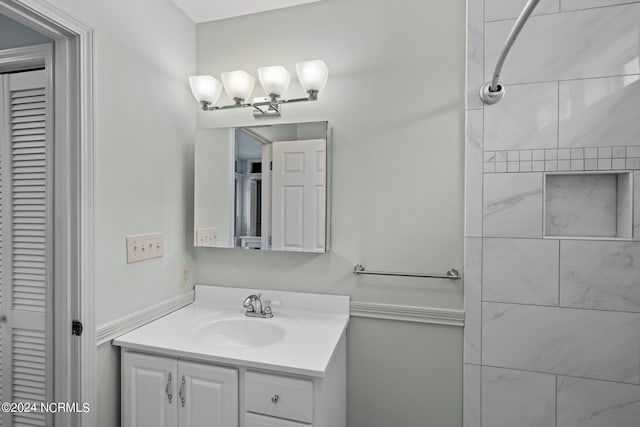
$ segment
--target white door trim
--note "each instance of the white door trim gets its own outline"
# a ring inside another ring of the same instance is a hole
[[[61,331],[56,338],[54,400],[88,402],[92,410],[81,415],[80,420],[69,419],[67,414],[57,414],[55,420],[57,425],[92,427],[97,425],[97,382],[96,361],[97,355],[94,313],[94,83],[93,56],[93,30],[43,0],[0,0],[0,12],[54,39],[54,82],[55,104],[54,139],[56,146],[55,162],[56,168],[55,188],[59,191],[55,208],[57,217],[65,220],[56,223],[54,233],[56,257],[54,280],[56,284],[54,299],[65,302],[72,310],[55,310],[55,323],[69,326],[68,334]],[[70,336],[71,319],[80,318],[84,325],[84,333],[80,339]],[[79,346],[79,360],[58,365],[61,361],[59,355],[72,353],[74,346]],[[60,381],[63,377],[70,381]]]

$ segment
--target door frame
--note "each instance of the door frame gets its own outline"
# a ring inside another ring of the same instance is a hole
[[[58,413],[54,417],[57,426],[90,427],[97,425],[97,353],[94,308],[94,56],[93,29],[42,0],[0,0],[0,13],[5,15],[53,39],[54,51],[54,78],[52,87],[54,95],[54,162],[55,166],[54,189],[56,196],[54,203],[54,311],[56,330],[54,336],[54,378],[53,401],[88,403],[91,410],[74,418],[72,414]],[[84,325],[84,332],[79,339],[71,336],[71,319],[80,319]]]

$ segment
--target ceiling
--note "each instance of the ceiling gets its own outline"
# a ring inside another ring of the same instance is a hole
[[[319,1],[321,0],[171,0],[181,9],[194,21],[198,23],[217,20],[271,10]]]

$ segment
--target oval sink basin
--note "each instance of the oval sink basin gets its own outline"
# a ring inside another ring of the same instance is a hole
[[[198,328],[195,332],[197,338],[206,342],[216,345],[228,347],[258,347],[270,345],[280,341],[286,337],[287,333],[285,329],[277,325],[270,323],[270,319],[237,319],[219,320],[204,324]]]

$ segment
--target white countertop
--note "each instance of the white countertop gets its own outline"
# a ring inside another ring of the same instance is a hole
[[[127,349],[164,354],[180,358],[186,358],[219,363],[272,370],[317,377],[324,376],[338,344],[345,334],[349,319],[349,296],[344,296],[277,291],[197,285],[195,302],[190,305],[114,339],[113,344]],[[222,320],[238,320],[249,326],[272,326],[286,331],[284,338],[271,344],[248,347],[241,345],[224,345],[201,334],[202,327]],[[262,301],[268,299],[281,303],[273,306],[273,319],[247,318],[242,303],[248,295],[262,293]]]

